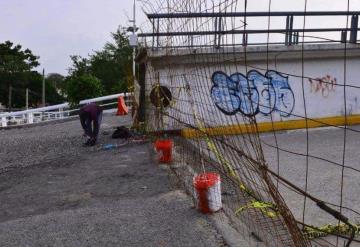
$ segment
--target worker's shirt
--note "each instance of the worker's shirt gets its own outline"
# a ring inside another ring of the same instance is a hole
[[[82,107],[82,110],[88,113],[89,113],[89,114],[91,121],[97,121],[99,114],[101,114],[103,110],[102,109],[101,107],[94,103],[89,103],[91,104],[85,105],[86,106]]]

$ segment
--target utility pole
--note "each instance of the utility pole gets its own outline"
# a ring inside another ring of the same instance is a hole
[[[133,21],[132,19],[133,24],[132,37],[130,39],[130,44],[133,48],[133,74],[134,82],[135,84],[136,76],[136,65],[135,61],[136,55],[137,39],[136,30],[137,29],[136,24],[136,0],[134,0],[133,5]]]
[[[29,106],[29,90],[30,89],[26,88],[26,110],[28,110]]]
[[[42,90],[42,106],[45,107],[45,69],[43,69],[43,75]]]
[[[12,102],[12,86],[10,83],[9,87],[9,91],[8,104],[8,108],[9,112],[11,112]]]

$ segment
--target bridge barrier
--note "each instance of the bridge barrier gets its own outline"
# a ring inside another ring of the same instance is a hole
[[[0,114],[0,128],[11,126],[15,126],[32,124],[42,122],[52,121],[64,119],[69,118],[75,114],[79,110],[81,105],[83,105],[95,102],[101,102],[106,101],[115,100],[122,95],[129,106],[132,100],[132,93],[120,93],[118,94],[110,95],[96,98],[88,99],[80,101],[78,107],[72,108],[70,104],[66,102],[66,103],[50,106],[25,110],[24,111],[8,112]],[[117,101],[114,102],[99,104],[104,107],[116,108],[117,104]]]

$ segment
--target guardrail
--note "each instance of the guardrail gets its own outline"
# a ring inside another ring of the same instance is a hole
[[[153,27],[152,32],[144,33],[139,33],[139,37],[151,37],[151,46],[153,49],[164,48],[195,48],[213,47],[217,48],[238,45],[244,46],[253,45],[278,45],[283,44],[287,46],[294,45],[301,43],[317,44],[328,43],[350,43],[355,44],[359,43],[358,36],[360,11],[316,11],[252,12],[213,12],[193,12],[171,13],[148,13],[147,16],[151,22]],[[341,17],[349,19],[349,27],[336,26],[318,27],[313,28],[309,25],[305,28],[295,28],[296,19],[301,20],[309,16],[311,17],[322,18],[312,22],[316,25],[319,21],[326,23],[327,18]],[[248,29],[247,27],[251,20],[255,18],[266,18],[274,17],[278,19],[283,18],[286,26],[282,28],[270,28]],[[284,37],[284,41],[278,39],[271,41],[261,41],[254,35],[262,35],[265,34],[279,34]],[[169,45],[168,38],[177,36],[180,36],[179,41]],[[331,32],[338,33],[338,39],[333,36],[323,36]],[[169,22],[173,28],[164,30],[162,27],[169,27]],[[239,28],[233,23],[243,23]],[[176,18],[176,22],[170,20]],[[253,38],[249,39],[250,34]],[[303,35],[304,39],[300,39]],[[207,39],[204,37],[212,37]],[[163,37],[167,39],[160,39]]]
[[[22,111],[10,112],[0,114],[0,126],[5,127],[19,125],[24,125],[56,120],[70,118],[74,112],[78,111],[81,108],[70,109],[70,103],[64,103],[62,104],[32,109]],[[79,102],[79,106],[87,104],[94,102],[101,102],[116,99],[121,96],[124,96],[125,101],[128,105],[131,103],[131,99],[132,93],[120,93],[96,98],[83,100]],[[100,104],[101,106],[108,107],[112,105],[117,105],[117,101],[104,104]]]

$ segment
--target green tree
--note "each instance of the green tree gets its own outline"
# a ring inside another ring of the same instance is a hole
[[[105,94],[110,94],[128,91],[132,81],[133,81],[132,74],[132,49],[129,45],[129,41],[125,34],[125,33],[118,31],[111,34],[112,36],[113,42],[106,43],[103,50],[94,54],[94,55],[90,57],[90,65],[92,73],[101,80],[105,90]]]
[[[85,75],[67,77],[66,82],[66,91],[67,97],[70,103],[74,105],[78,104],[79,102],[80,101],[85,99],[98,97],[102,95],[103,92],[103,88],[101,83],[99,79],[93,76],[88,74],[83,74]]]
[[[74,56],[70,56],[72,63],[72,67],[69,68],[69,76],[75,77],[77,76],[81,76],[87,74],[91,74],[91,69],[89,60],[86,58],[80,57],[82,56],[72,55]]]
[[[39,65],[38,61],[39,57],[32,54],[31,50],[27,49],[23,50],[21,45],[14,45],[11,41],[7,41],[4,43],[0,43],[0,102],[11,108],[8,103],[9,95],[10,88],[13,88],[15,94],[17,89],[25,88],[24,86],[31,73],[31,70]],[[14,99],[13,103],[16,108],[23,104],[18,101],[16,96],[14,94]]]
[[[78,56],[71,56],[72,62],[73,62],[72,66],[69,70],[69,78],[76,78],[85,75],[91,75],[99,79],[103,89],[103,94],[112,94],[129,91],[129,89],[133,80],[132,75],[132,49],[129,45],[128,39],[124,33],[119,30],[112,34],[112,42],[108,42],[101,51],[98,51],[86,58]]]
[[[16,73],[20,72],[29,71],[39,65],[38,61],[39,57],[32,54],[31,50],[27,49],[23,51],[21,45],[14,45],[11,41],[7,41],[4,43],[0,43],[0,72],[5,73]]]
[[[43,77],[38,72],[33,70],[35,68],[39,65],[38,61],[39,57],[34,55],[29,49],[22,50],[21,45],[14,45],[11,41],[7,41],[4,43],[0,43],[0,102],[9,107],[21,108],[25,106],[26,88],[29,88],[29,105],[35,107],[39,105],[41,101],[42,85]],[[52,76],[45,81],[46,85],[46,100],[47,104],[57,104],[63,102],[64,98],[59,95],[53,83],[54,76]],[[11,97],[12,99],[11,106],[9,106],[9,93],[11,87]]]
[[[65,84],[64,86],[65,77],[63,75],[56,73],[51,73],[46,76],[46,80],[49,81],[49,82],[55,89],[60,90],[64,90]]]
[[[35,107],[39,106],[42,102],[42,92],[43,76],[37,72],[33,71],[27,81],[26,87],[29,89],[29,104],[31,107]],[[46,101],[47,105],[53,105],[63,103],[66,99],[60,95],[57,90],[54,86],[52,81],[48,79],[48,76],[45,81],[45,87]],[[20,94],[23,95],[25,94]]]

